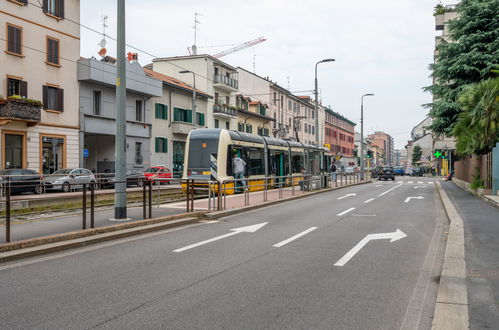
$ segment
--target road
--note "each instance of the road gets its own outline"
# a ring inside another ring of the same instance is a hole
[[[0,265],[2,328],[64,328],[87,329],[93,328],[242,329],[383,329],[430,328],[445,242],[443,238],[447,223],[433,180],[418,178],[399,178],[394,182],[378,182],[341,189],[229,217],[216,222],[206,222],[184,227]]]

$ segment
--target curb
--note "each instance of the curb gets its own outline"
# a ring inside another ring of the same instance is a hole
[[[204,214],[204,218],[207,218],[212,220],[217,219],[228,216],[238,214],[257,209],[282,203],[294,200],[313,196],[319,194],[336,190],[348,187],[355,186],[373,182],[370,180],[368,181],[360,182],[341,186],[339,187],[327,188],[316,191],[306,194],[297,196],[293,196],[271,201],[264,202],[259,204],[246,206],[239,208],[227,210],[213,212]]]
[[[467,279],[464,240],[464,225],[462,219],[444,190],[441,186],[441,183],[437,181],[437,189],[441,198],[445,211],[450,222],[447,244],[445,250],[443,266],[441,274],[434,314],[432,329],[469,329],[468,301],[466,279]]]

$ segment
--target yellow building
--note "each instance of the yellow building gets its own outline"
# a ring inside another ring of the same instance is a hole
[[[263,136],[269,136],[271,127],[274,120],[272,117],[267,116],[268,105],[260,101],[252,101],[250,97],[246,97],[241,94],[236,95],[236,100],[238,131],[255,134]]]

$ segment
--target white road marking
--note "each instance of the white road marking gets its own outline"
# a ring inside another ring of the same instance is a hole
[[[435,182],[433,181],[429,181],[428,184],[433,184]]]
[[[404,203],[408,203],[411,199],[419,199],[417,200],[421,199],[425,199],[424,198],[423,196],[419,196],[415,197],[407,197],[404,202]]]
[[[222,239],[235,235],[245,232],[252,233],[256,232],[258,230],[267,224],[269,222],[264,222],[266,223],[262,223],[243,227],[232,229],[231,228],[231,232],[226,234],[222,235],[190,245],[174,250],[172,251],[175,252],[181,252],[197,247],[216,241]]]
[[[356,193],[349,193],[351,194],[347,194],[341,197],[337,198],[339,200],[349,197],[354,196],[356,196]]]
[[[414,181],[408,181],[409,185],[410,184],[414,183]]]
[[[376,217],[376,214],[367,214],[355,213],[350,216],[365,217]]]
[[[380,187],[384,185],[378,184],[380,185],[376,185],[376,187]]]
[[[364,238],[355,246],[349,251],[340,259],[333,265],[342,267],[352,258],[371,240],[390,239],[390,243],[401,239],[408,236],[399,229],[395,230],[397,231],[391,233],[369,234]]]
[[[399,184],[397,185],[394,187],[393,187],[386,191],[378,195],[378,197],[380,197],[397,188],[401,186],[403,184]]]
[[[422,188],[429,187],[427,186],[418,186],[420,185],[416,186],[415,185],[414,189]]]
[[[319,227],[312,227],[300,233],[289,238],[274,245],[272,246],[275,247],[281,247],[303,236],[309,233],[318,228]]]
[[[355,210],[355,207],[353,207],[351,208],[346,210],[338,214],[337,215],[337,216],[341,216],[345,214],[354,210]]]
[[[364,203],[368,203],[374,200],[375,200],[375,198],[371,198],[365,201],[364,202]]]
[[[425,182],[419,181],[418,184],[423,184]]]

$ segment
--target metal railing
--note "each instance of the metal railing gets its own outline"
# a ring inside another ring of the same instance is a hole
[[[227,85],[235,89],[238,89],[238,80],[228,77],[224,75],[214,75],[214,83]]]

